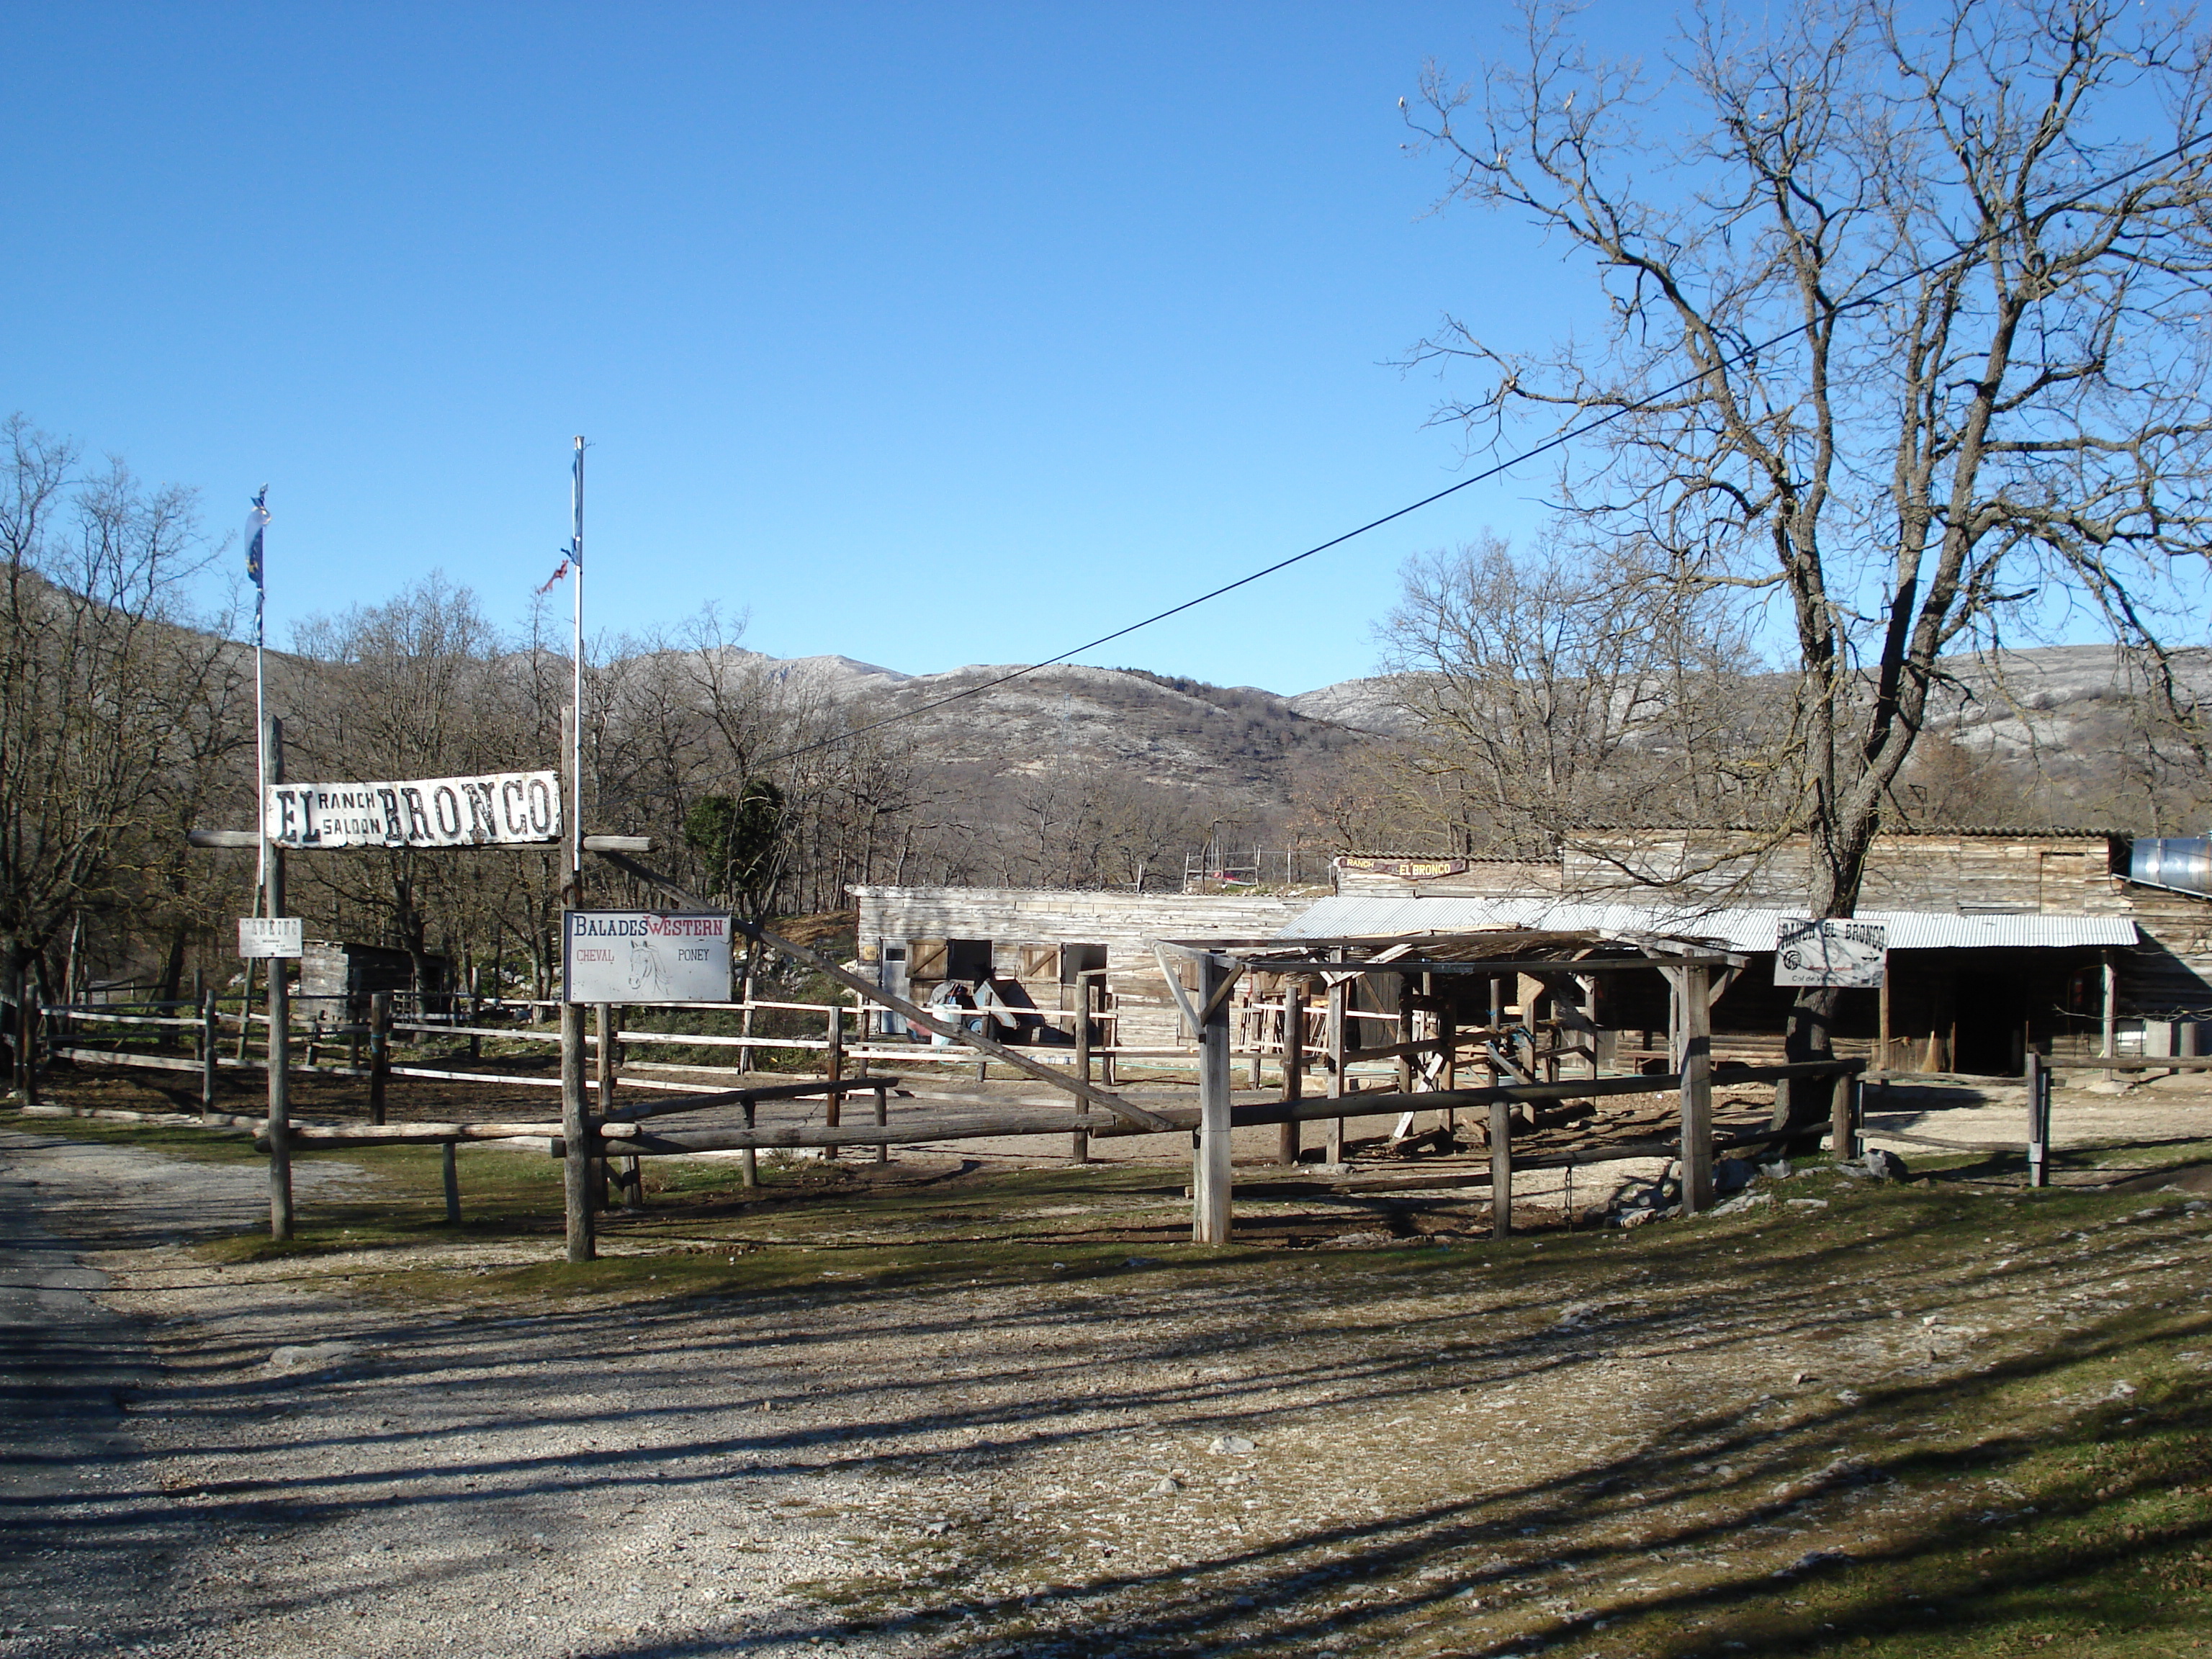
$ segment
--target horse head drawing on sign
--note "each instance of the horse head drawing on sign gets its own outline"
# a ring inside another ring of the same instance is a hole
[[[629,941],[629,953],[628,986],[631,991],[645,994],[641,1000],[656,1000],[664,990],[663,968],[651,936],[633,935]]]

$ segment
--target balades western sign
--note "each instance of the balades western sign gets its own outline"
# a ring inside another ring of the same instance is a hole
[[[558,841],[563,830],[558,773],[545,769],[399,781],[288,784],[270,787],[266,830],[271,842],[284,848],[307,850],[353,848],[428,848],[546,843]]]
[[[563,912],[562,999],[572,1003],[726,1002],[732,989],[732,947],[731,918],[726,914],[667,914],[641,911],[571,911]]]

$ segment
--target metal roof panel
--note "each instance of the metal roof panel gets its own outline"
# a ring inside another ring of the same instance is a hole
[[[1739,951],[1772,952],[1780,921],[1802,913],[1771,908],[1678,907],[1553,899],[1435,896],[1420,898],[1349,894],[1321,900],[1293,920],[1279,936],[1287,939],[1401,936],[1498,928],[1661,933],[1684,939],[1711,939]],[[1979,914],[1861,911],[1853,919],[1887,927],[1891,949],[2055,948],[2135,945],[2138,939],[2135,923],[2127,918],[1996,913]]]

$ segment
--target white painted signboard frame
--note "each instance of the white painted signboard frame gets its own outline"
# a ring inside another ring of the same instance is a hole
[[[1802,919],[1784,917],[1778,924],[1774,983],[1778,987],[1879,988],[1886,974],[1887,927],[1844,919]]]
[[[732,989],[732,929],[727,914],[668,914],[647,911],[569,910],[562,914],[562,995],[569,1004],[634,1004],[729,1001]]]

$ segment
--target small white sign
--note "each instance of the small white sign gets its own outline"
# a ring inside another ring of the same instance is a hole
[[[1784,918],[1778,922],[1773,983],[1778,987],[1826,986],[1851,988],[1876,988],[1882,984],[1886,969],[1887,927],[1840,918],[1810,920]]]
[[[263,918],[252,917],[238,919],[239,955],[250,959],[301,958],[303,955],[303,921],[296,917]]]
[[[730,1000],[732,928],[727,914],[667,915],[644,911],[564,911],[563,998],[569,1003],[645,1003]]]

